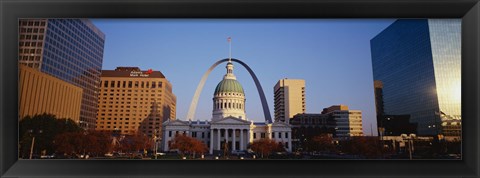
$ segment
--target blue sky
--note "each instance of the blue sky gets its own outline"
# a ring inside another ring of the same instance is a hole
[[[173,85],[173,91],[177,98],[177,118],[184,120],[196,88],[202,76],[213,63],[221,59],[228,58],[228,37],[232,37],[232,57],[239,59],[248,64],[257,75],[264,90],[273,118],[273,87],[279,79],[286,78],[304,79],[306,83],[306,113],[319,113],[324,108],[332,105],[343,104],[348,105],[350,109],[363,111],[363,125],[365,134],[369,136],[371,124],[375,135],[376,128],[372,70],[370,50],[370,40],[394,21],[394,19],[372,19],[368,20],[356,19],[343,20],[295,19],[286,20],[260,19],[92,19],[93,23],[106,35],[103,69],[111,70],[119,66],[136,66],[144,70],[151,69],[161,71]],[[246,96],[246,110],[247,118],[257,121],[264,121],[261,103],[253,81],[247,71],[236,63],[234,72],[239,82],[243,85]],[[210,75],[201,94],[195,117],[201,120],[211,120],[212,100],[214,89],[225,73],[225,64],[221,64]]]

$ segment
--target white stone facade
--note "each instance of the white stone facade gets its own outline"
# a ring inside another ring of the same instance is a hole
[[[223,146],[228,142],[228,151],[230,152],[235,150],[242,151],[247,150],[249,145],[254,141],[262,139],[271,139],[277,142],[281,142],[284,146],[287,152],[291,152],[291,129],[290,125],[282,122],[266,123],[257,123],[233,117],[227,117],[223,119],[215,121],[192,121],[170,120],[163,123],[162,151],[170,151],[169,145],[170,145],[176,134],[185,134],[195,138],[205,143],[209,149],[209,153],[212,154],[216,151],[221,151],[225,150]]]

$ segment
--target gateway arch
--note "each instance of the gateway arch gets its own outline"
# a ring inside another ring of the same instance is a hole
[[[238,59],[234,59],[234,58],[229,59],[227,58],[228,59],[223,59],[218,61],[212,65],[202,77],[200,82],[198,85],[194,95],[191,102],[187,117],[188,120],[192,120],[195,114],[196,109],[198,102],[199,97],[201,92],[208,77],[212,70],[220,64],[224,62],[226,62],[230,60],[238,63],[245,67],[253,79],[255,83],[257,89],[261,100],[264,114],[265,121],[272,123],[272,121],[270,113],[266,99],[261,85],[258,79],[252,69],[245,63]]]

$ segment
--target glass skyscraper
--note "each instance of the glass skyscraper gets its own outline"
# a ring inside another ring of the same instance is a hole
[[[39,70],[67,82],[75,85],[83,89],[83,93],[80,114],[80,125],[85,128],[94,129],[98,105],[98,88],[100,81],[100,77],[103,58],[105,35],[87,19],[19,19],[19,63]]]
[[[383,96],[376,96],[377,116],[377,123],[380,128],[387,117],[382,116],[410,116],[410,122],[417,124],[417,134],[423,135],[461,136],[461,19],[400,19],[393,23],[371,40],[371,49],[374,83],[383,84],[379,93],[379,87],[375,87],[377,95],[381,94]]]

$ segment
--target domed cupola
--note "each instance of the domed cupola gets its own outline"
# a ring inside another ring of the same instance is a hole
[[[223,80],[219,82],[215,90],[214,95],[216,95],[222,93],[230,93],[228,92],[239,93],[244,94],[243,88],[241,84],[236,80],[232,79],[223,79]]]
[[[233,73],[233,65],[231,61],[229,61],[226,66],[227,72],[222,81],[220,81],[215,89],[213,100],[213,106],[212,121],[219,120],[231,116],[243,119],[245,119],[245,111],[244,107],[245,101],[245,96],[243,88],[241,84],[237,81],[235,76]]]

